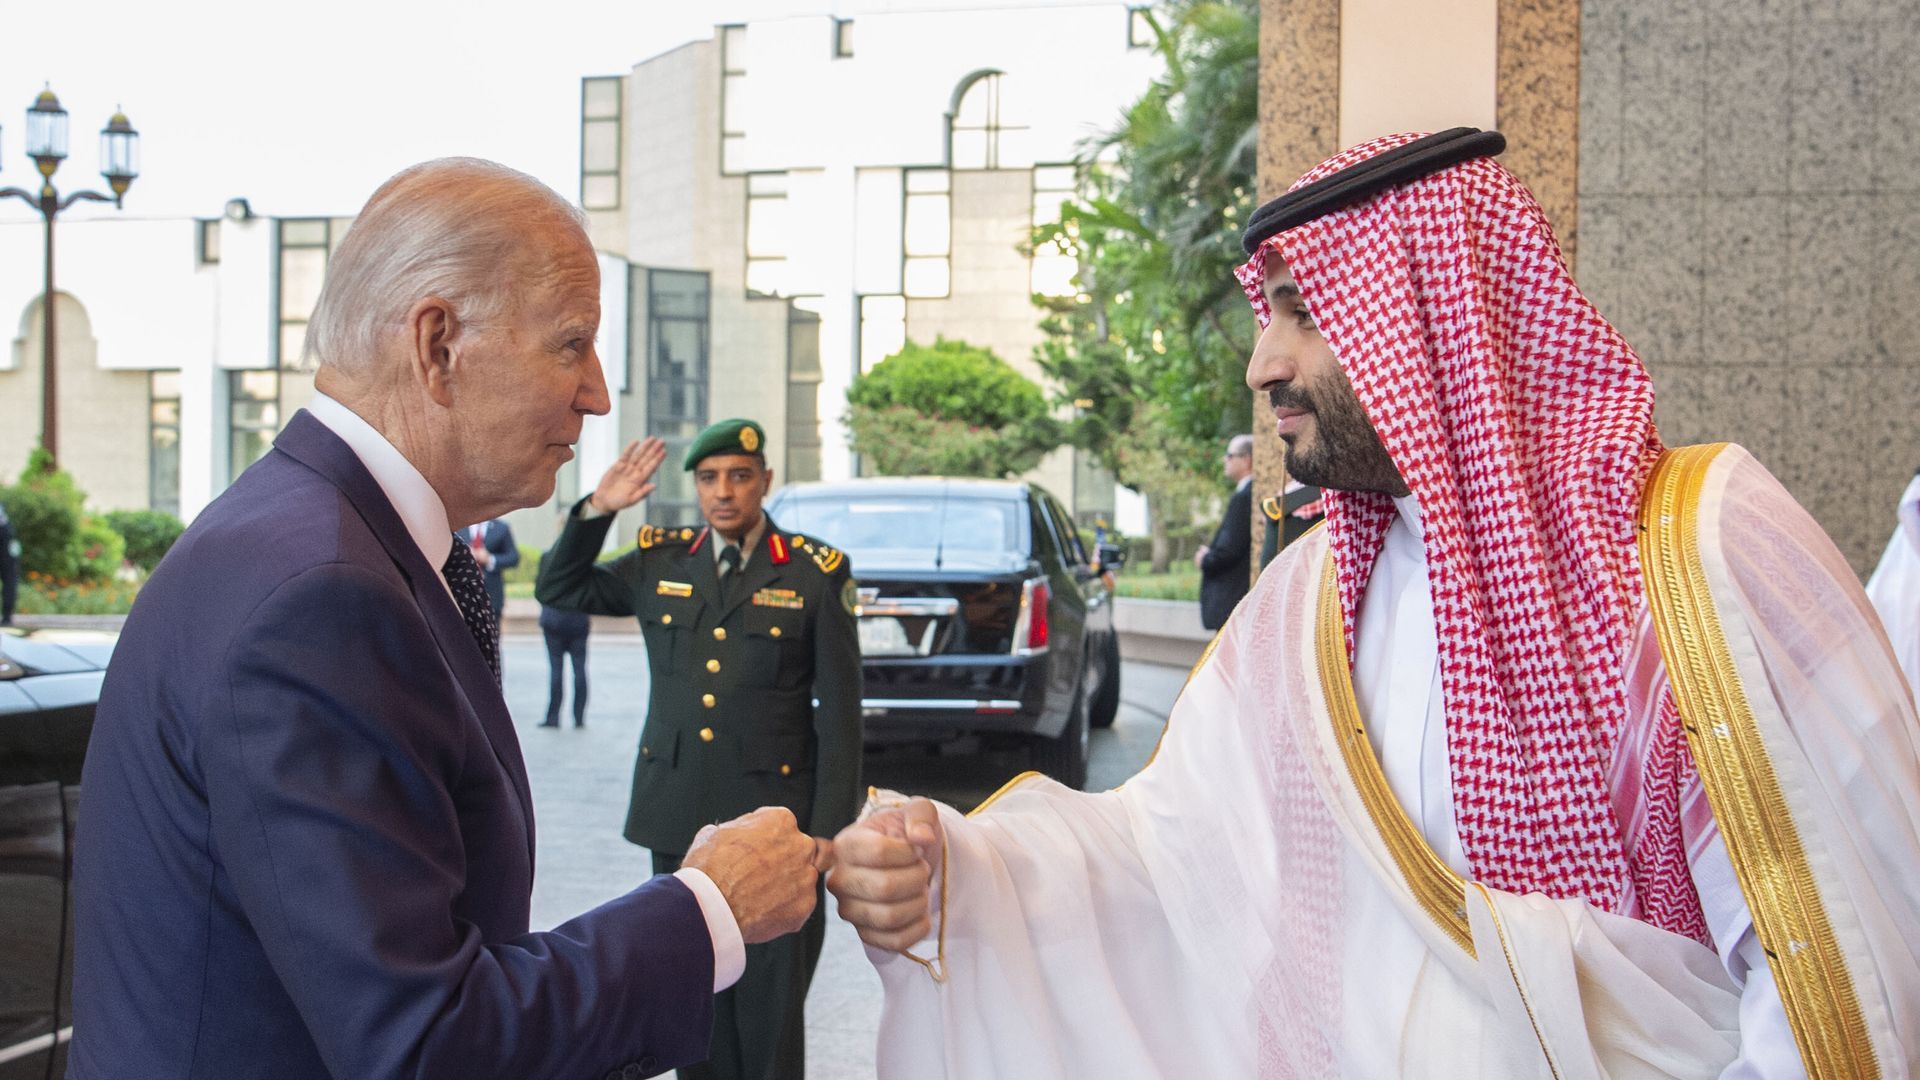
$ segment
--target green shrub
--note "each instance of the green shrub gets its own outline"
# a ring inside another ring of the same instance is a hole
[[[64,579],[80,583],[93,583],[111,580],[125,560],[126,541],[100,518],[83,517],[71,553],[75,570]]]
[[[55,490],[25,485],[0,489],[0,502],[5,504],[21,549],[20,569],[23,574],[34,573],[71,580],[73,568],[71,558],[79,528],[80,511]]]
[[[541,549],[527,545],[516,545],[520,555],[520,562],[515,566],[502,572],[502,581],[509,586],[520,583],[532,583],[536,581],[541,557],[543,553]]]
[[[999,477],[1026,471],[1062,442],[1059,425],[1050,417],[1045,397],[1039,387],[989,350],[941,337],[931,347],[911,342],[854,380],[846,395],[849,405],[845,420],[854,450],[869,459],[873,472],[892,475],[945,475]]]
[[[145,572],[151,572],[186,528],[178,518],[165,512],[148,510],[115,510],[102,515],[105,523],[125,540],[125,558]]]
[[[83,584],[62,584],[45,579],[36,574],[21,581],[18,612],[22,614],[103,615],[125,614],[129,611],[142,583],[137,581],[108,580]]]

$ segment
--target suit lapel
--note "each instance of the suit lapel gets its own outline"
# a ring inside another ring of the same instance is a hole
[[[274,446],[329,480],[349,499],[405,578],[459,689],[478,718],[501,768],[506,772],[519,799],[528,843],[529,866],[533,857],[534,823],[528,778],[515,731],[499,685],[435,567],[430,566],[383,491],[346,443],[305,410],[300,410],[276,439]],[[449,547],[454,541],[453,533],[448,533]]]

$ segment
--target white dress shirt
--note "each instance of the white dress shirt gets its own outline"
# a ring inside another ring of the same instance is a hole
[[[1457,873],[1471,879],[1455,822],[1435,624],[1417,500],[1411,496],[1395,499],[1397,512],[1364,593],[1356,633],[1353,679],[1356,698],[1370,740],[1392,792],[1434,851]],[[1743,988],[1740,1010],[1741,1054],[1721,1075],[1724,1080],[1766,1080],[1805,1076],[1803,1063],[1723,843],[1716,835],[1689,864],[1715,946],[1730,977]]]
[[[346,444],[380,487],[428,564],[433,567],[452,598],[442,568],[451,551],[457,527],[449,521],[445,504],[417,468],[376,429],[356,413],[323,393],[316,393],[307,410]],[[674,875],[687,885],[698,902],[714,948],[714,992],[718,992],[737,982],[745,968],[744,938],[724,896],[704,871],[683,866]]]

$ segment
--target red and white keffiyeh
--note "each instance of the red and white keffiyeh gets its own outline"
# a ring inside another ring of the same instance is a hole
[[[1635,353],[1576,288],[1539,204],[1501,164],[1482,157],[1420,178],[1283,232],[1264,243],[1237,273],[1264,326],[1270,317],[1262,290],[1266,259],[1276,249],[1420,507],[1437,633],[1457,828],[1474,877],[1502,890],[1579,898],[1702,941],[1710,941],[1689,872],[1680,821],[1680,791],[1692,774],[1671,694],[1661,692],[1652,738],[1633,736],[1626,668],[1643,604],[1634,522],[1643,485],[1662,447],[1654,428],[1652,382]],[[1395,510],[1385,494],[1328,490],[1323,499],[1351,650],[1358,607]],[[1646,756],[1633,769],[1640,791],[1632,830],[1615,813],[1609,772],[1623,737]],[[1296,188],[1419,137],[1408,133],[1357,145],[1313,169]]]

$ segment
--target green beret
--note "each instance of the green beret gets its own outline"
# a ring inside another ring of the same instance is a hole
[[[765,437],[763,429],[753,420],[737,418],[720,421],[711,425],[699,433],[690,445],[684,460],[684,469],[692,471],[702,459],[717,454],[747,454],[764,457]]]

